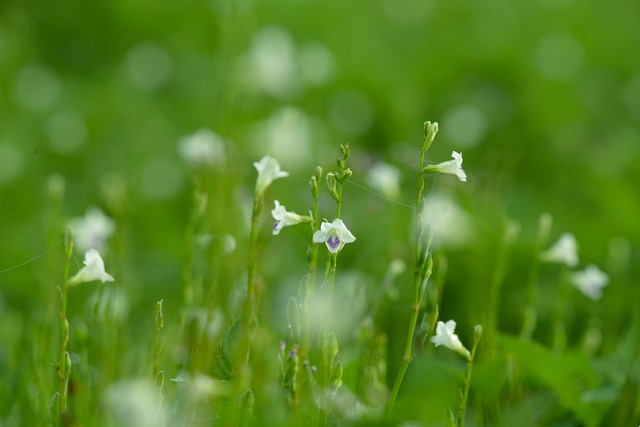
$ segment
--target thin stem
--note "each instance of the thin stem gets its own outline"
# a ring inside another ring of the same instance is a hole
[[[331,254],[328,258],[324,284],[325,288],[326,300],[325,314],[323,324],[323,332],[324,340],[323,344],[321,385],[322,393],[322,405],[320,413],[320,426],[326,426],[328,421],[328,414],[329,392],[328,394],[330,372],[331,370],[329,352],[330,352],[329,339],[329,333],[331,320],[332,302],[332,297],[335,280],[335,276],[337,267],[337,254]]]
[[[474,344],[471,352],[469,356],[465,374],[465,378],[463,387],[462,396],[459,413],[458,424],[459,427],[464,427],[465,423],[465,416],[468,396],[470,385],[471,380],[472,368],[477,347],[481,337],[482,333],[482,327],[478,324],[475,329],[474,340]]]
[[[243,314],[243,325],[247,327],[257,321],[256,304],[256,294],[255,279],[257,267],[257,251],[258,229],[258,221],[262,211],[263,199],[263,195],[257,195],[254,200],[252,215],[248,264],[247,293]]]
[[[538,236],[534,250],[534,258],[528,279],[525,295],[525,299],[524,320],[520,335],[520,338],[527,341],[531,340],[537,321],[537,313],[535,307],[537,299],[537,288],[540,265],[539,255],[547,240],[551,225],[551,217],[545,214],[540,219]]]
[[[425,134],[424,142],[421,150],[418,173],[418,184],[416,196],[415,237],[415,259],[414,282],[414,294],[403,359],[391,392],[387,407],[387,416],[390,416],[396,401],[399,390],[409,365],[412,359],[412,350],[417,322],[425,287],[431,272],[432,259],[428,254],[431,242],[431,238],[424,239],[425,232],[423,224],[422,208],[425,202],[423,194],[425,183],[423,171],[426,153],[432,144],[438,129],[437,123],[425,122],[424,128]]]
[[[67,227],[65,234],[65,264],[62,283],[59,289],[61,298],[60,313],[60,342],[59,357],[57,371],[60,383],[59,385],[58,416],[60,420],[66,410],[67,404],[67,396],[70,367],[70,361],[68,357],[67,348],[69,336],[69,324],[67,318],[67,307],[68,283],[71,259],[73,252],[73,234],[71,228]]]

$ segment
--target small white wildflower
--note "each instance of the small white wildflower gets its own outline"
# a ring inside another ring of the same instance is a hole
[[[84,217],[76,218],[70,221],[75,233],[75,245],[78,251],[85,252],[90,249],[105,250],[107,240],[114,232],[116,227],[114,220],[107,216],[97,207],[90,207]]]
[[[461,167],[463,161],[462,154],[454,151],[452,153],[453,160],[446,161],[435,165],[429,165],[424,168],[422,172],[429,173],[444,173],[449,174],[456,175],[461,182],[466,182],[466,175],[465,171]]]
[[[438,321],[436,328],[436,335],[432,336],[430,340],[436,347],[442,345],[456,352],[462,356],[468,359],[470,358],[470,354],[469,350],[465,348],[455,333],[456,323],[453,319],[446,322]]]
[[[321,225],[321,229],[315,232],[313,236],[313,241],[316,243],[325,243],[328,249],[332,253],[338,253],[346,243],[353,243],[356,239],[353,235],[347,228],[341,219],[336,219],[331,223],[324,221]]]
[[[594,300],[599,300],[602,296],[602,288],[608,285],[609,277],[596,266],[593,264],[588,264],[585,270],[572,273],[570,277],[570,282],[586,296]]]
[[[277,160],[269,156],[265,156],[258,162],[254,162],[254,166],[258,172],[258,177],[256,182],[255,193],[257,196],[262,195],[268,186],[276,179],[289,176],[288,172],[281,170],[281,167]]]
[[[97,249],[90,249],[85,253],[84,262],[84,266],[76,275],[69,279],[69,286],[77,285],[77,284],[99,280],[102,282],[113,282],[115,279],[105,271],[104,263]]]
[[[273,235],[279,234],[282,229],[287,226],[298,224],[302,222],[310,222],[311,218],[299,215],[297,213],[286,211],[285,206],[280,204],[278,200],[275,200],[275,207],[272,211],[271,214],[275,221],[273,227]]]
[[[226,157],[224,143],[224,139],[212,131],[207,129],[200,129],[194,133],[186,136],[181,139],[178,146],[178,151],[182,158],[194,166],[212,166],[216,164],[224,163]]]
[[[552,247],[540,254],[540,260],[547,262],[552,262],[563,263],[572,268],[578,265],[579,260],[577,250],[577,242],[575,236],[570,233],[564,233]]]

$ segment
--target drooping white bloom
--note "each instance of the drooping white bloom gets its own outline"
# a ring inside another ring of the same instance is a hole
[[[69,285],[73,286],[79,284],[99,280],[102,282],[113,282],[115,279],[105,271],[104,263],[97,249],[90,249],[85,253],[84,262],[84,266],[76,275],[69,279]]]
[[[438,321],[436,327],[436,335],[432,336],[430,340],[436,347],[442,345],[456,352],[462,356],[468,359],[470,358],[470,353],[468,349],[466,349],[455,332],[456,323],[453,319],[446,322]]]
[[[315,232],[313,236],[313,241],[316,243],[325,243],[328,249],[332,253],[338,253],[346,243],[353,243],[356,239],[353,235],[347,228],[341,219],[336,219],[331,223],[324,221],[321,225],[321,229]]]
[[[107,216],[97,207],[90,207],[84,217],[76,218],[71,221],[71,225],[75,231],[75,246],[81,252],[85,252],[91,249],[105,250],[106,243],[108,239],[114,232],[116,227],[114,220]]]
[[[428,165],[422,170],[427,173],[443,173],[456,175],[461,182],[466,182],[466,175],[465,171],[461,167],[463,161],[462,154],[454,151],[452,153],[453,160],[446,161],[435,165]]]
[[[594,300],[599,300],[602,296],[602,288],[608,285],[609,277],[596,266],[593,264],[588,264],[585,270],[572,273],[570,277],[570,282],[585,295]]]
[[[212,166],[217,164],[224,163],[226,157],[224,143],[224,139],[212,131],[207,129],[200,129],[194,133],[186,136],[181,139],[178,146],[178,151],[182,158],[194,166]]]
[[[271,214],[275,221],[273,227],[273,235],[277,235],[284,227],[297,224],[303,222],[309,222],[311,218],[299,215],[297,213],[286,211],[285,206],[280,204],[278,200],[275,200],[275,207],[272,211]]]
[[[367,177],[367,181],[369,185],[387,197],[398,197],[400,193],[400,172],[395,166],[382,162],[378,162],[371,168]]]
[[[254,162],[254,166],[258,172],[258,176],[255,189],[255,193],[257,196],[262,194],[271,183],[276,179],[289,176],[288,172],[281,170],[281,167],[277,160],[269,156],[265,156],[258,162]]]
[[[575,236],[571,233],[564,233],[553,246],[540,254],[540,259],[546,262],[563,263],[572,268],[578,265],[579,261],[577,243]]]

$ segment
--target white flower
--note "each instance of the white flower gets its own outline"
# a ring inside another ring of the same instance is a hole
[[[376,190],[380,192],[385,196],[390,198],[397,197],[400,193],[400,171],[395,166],[382,162],[377,162],[371,169],[367,177],[368,184]]]
[[[456,352],[462,356],[468,359],[470,358],[470,354],[469,350],[465,348],[455,333],[456,323],[454,320],[450,320],[445,323],[441,321],[437,321],[436,331],[436,335],[432,336],[430,340],[436,347],[442,345]]]
[[[564,233],[552,247],[540,254],[540,260],[547,262],[552,262],[563,263],[570,267],[574,267],[578,265],[579,260],[577,250],[577,243],[574,235],[570,233]]]
[[[71,221],[71,225],[75,231],[75,246],[81,252],[85,252],[90,249],[105,250],[106,242],[115,230],[115,224],[114,220],[104,214],[99,208],[90,207],[84,217],[76,218]]]
[[[303,222],[310,222],[311,218],[302,216],[297,214],[293,212],[286,211],[285,206],[280,204],[278,200],[275,200],[275,207],[272,211],[271,214],[275,221],[273,227],[273,235],[277,235],[283,228],[290,225],[294,225]]]
[[[179,143],[178,150],[179,154],[188,162],[195,166],[202,166],[206,165],[211,166],[225,161],[225,152],[224,141],[220,136],[208,129],[201,129],[196,132],[181,139]]]
[[[570,279],[571,283],[585,295],[594,300],[600,299],[602,295],[602,288],[608,285],[609,277],[596,266],[593,264],[589,264],[585,270],[576,272],[571,274]]]
[[[356,239],[353,235],[347,228],[341,219],[336,219],[331,223],[324,221],[321,225],[321,229],[315,232],[313,236],[313,241],[316,243],[325,243],[328,249],[332,253],[338,253],[346,243],[353,243]]]
[[[282,170],[277,160],[269,156],[265,156],[258,162],[254,162],[254,166],[258,172],[258,176],[255,189],[255,195],[261,195],[272,182],[276,179],[289,176],[288,172]]]
[[[424,168],[422,172],[431,173],[443,173],[456,175],[461,182],[466,182],[466,174],[461,166],[463,161],[462,154],[454,151],[452,153],[453,160],[446,161],[435,165],[429,165]]]
[[[85,266],[74,276],[68,281],[71,286],[78,284],[98,280],[102,282],[113,282],[115,279],[105,271],[104,263],[97,249],[90,249],[85,253],[84,264]]]

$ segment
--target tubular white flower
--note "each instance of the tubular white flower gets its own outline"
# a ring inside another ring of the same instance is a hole
[[[564,233],[552,247],[540,254],[540,259],[546,262],[563,263],[572,268],[578,265],[579,260],[577,250],[577,242],[575,236],[570,233]]]
[[[113,282],[115,279],[105,271],[104,263],[97,249],[90,249],[85,253],[84,262],[84,266],[76,275],[69,279],[69,285],[71,286],[87,282],[98,280],[102,282]]]
[[[268,186],[276,179],[289,176],[288,172],[282,170],[277,160],[269,156],[265,156],[258,162],[254,162],[254,166],[258,172],[258,176],[255,189],[255,193],[257,196],[262,195]]]
[[[466,182],[466,175],[465,171],[461,167],[463,161],[462,154],[454,151],[452,153],[453,160],[446,161],[435,165],[429,165],[424,168],[422,172],[431,173],[444,173],[449,174],[456,175],[461,182]]]
[[[442,345],[456,352],[467,359],[471,358],[469,350],[465,348],[455,333],[456,323],[453,319],[446,322],[438,321],[436,328],[436,335],[432,336],[430,340],[436,347]]]
[[[338,253],[343,248],[345,244],[354,242],[356,239],[353,235],[347,228],[341,219],[336,219],[331,223],[324,221],[321,225],[321,229],[315,232],[313,236],[313,241],[316,243],[325,243],[328,249],[332,253]]]
[[[599,300],[602,296],[602,289],[609,283],[609,277],[596,266],[593,264],[588,264],[585,270],[572,273],[570,277],[570,282],[586,296],[594,300]]]
[[[309,222],[311,218],[299,215],[297,213],[286,211],[285,206],[280,204],[278,200],[274,200],[275,206],[276,207],[272,210],[271,214],[275,221],[273,227],[273,235],[279,234],[282,229],[287,226],[294,225],[303,222]]]

